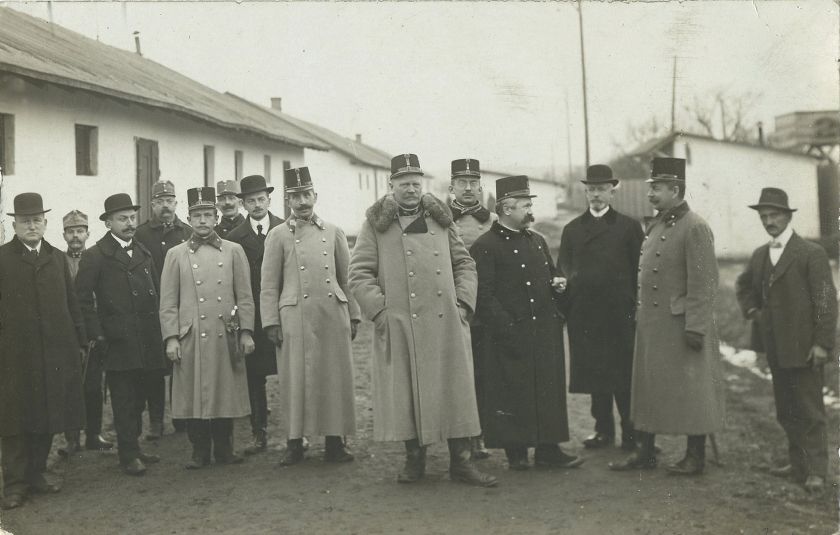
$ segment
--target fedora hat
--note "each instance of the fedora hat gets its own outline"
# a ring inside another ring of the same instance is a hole
[[[612,170],[610,166],[601,164],[596,164],[588,167],[586,173],[586,178],[581,180],[582,183],[588,185],[594,185],[610,183],[614,186],[618,184],[619,180],[614,178]]]
[[[51,210],[43,208],[43,200],[40,194],[32,192],[28,192],[26,193],[22,193],[16,196],[13,201],[14,213],[7,213],[11,216],[23,216],[43,214]]]
[[[104,204],[104,212],[99,217],[100,221],[105,221],[108,215],[117,211],[133,209],[134,210],[139,210],[140,206],[133,203],[131,197],[126,193],[118,193],[112,195],[105,199]]]
[[[752,209],[757,210],[761,208],[774,208],[789,212],[793,212],[797,210],[796,208],[791,208],[789,205],[788,196],[786,192],[779,188],[771,187],[767,187],[762,189],[758,203],[748,206]]]
[[[645,181],[649,183],[658,182],[674,182],[685,183],[685,168],[686,160],[681,158],[657,157],[652,160],[651,169],[651,177]]]
[[[235,194],[237,197],[242,198],[246,195],[264,191],[270,194],[274,189],[273,187],[267,186],[265,178],[260,175],[250,175],[241,179],[240,184],[240,193]]]

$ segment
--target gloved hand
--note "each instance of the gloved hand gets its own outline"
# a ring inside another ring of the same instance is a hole
[[[693,350],[698,351],[702,350],[704,341],[704,335],[702,334],[691,331],[685,331],[685,340],[687,345]]]

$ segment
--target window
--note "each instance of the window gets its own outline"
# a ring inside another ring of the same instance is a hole
[[[94,126],[75,124],[75,131],[76,161],[76,175],[85,176],[93,176],[97,175],[98,133],[98,128]]]
[[[209,187],[214,186],[215,178],[215,151],[214,146],[206,145],[204,147],[204,185]]]
[[[291,163],[290,161],[284,160],[283,163],[283,169],[285,170],[290,169],[292,168]]]
[[[14,175],[14,115],[0,113],[0,171],[4,175]]]
[[[271,182],[271,155],[264,155],[264,177],[267,183]]]
[[[243,162],[244,156],[242,150],[235,150],[234,156],[235,164],[234,174],[235,180],[239,181],[243,176]]]
[[[362,190],[363,188],[362,178],[362,174],[360,173],[358,174],[359,182],[359,190]]]
[[[371,185],[370,184],[370,175],[365,175],[365,179],[366,187],[367,190],[370,190]]]

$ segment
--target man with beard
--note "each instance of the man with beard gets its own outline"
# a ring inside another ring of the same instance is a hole
[[[192,446],[192,455],[186,469],[199,469],[209,465],[212,454],[217,464],[240,464],[244,459],[235,453],[233,445],[233,419],[250,413],[245,369],[242,359],[254,350],[253,332],[255,309],[250,287],[247,259],[240,245],[219,238],[213,229],[217,221],[214,189],[210,187],[188,189],[189,221],[195,231],[189,241],[170,250],[165,260],[161,284],[160,319],[162,336],[166,344],[166,355],[173,363],[173,417],[186,420],[188,436]]]
[[[636,447],[630,418],[630,389],[634,345],[636,288],[639,253],[644,234],[639,222],[616,211],[611,204],[618,181],[608,165],[591,165],[583,182],[589,207],[585,213],[569,222],[563,229],[557,265],[559,273],[566,281],[564,304],[570,347],[570,392],[591,394],[591,414],[595,420],[595,433],[582,442],[586,448],[595,449],[613,445],[615,438],[615,426],[613,414],[613,400],[621,418],[621,448],[629,452]]]
[[[394,156],[391,163],[390,192],[369,208],[351,257],[349,283],[364,315],[375,323],[372,377],[373,386],[374,436],[377,440],[403,441],[406,449],[405,465],[397,480],[401,483],[415,483],[425,475],[427,445],[444,440],[449,443],[451,480],[484,487],[496,486],[496,477],[478,471],[471,461],[470,448],[471,438],[480,434],[470,347],[468,320],[474,309],[476,290],[475,264],[458,236],[448,207],[432,195],[422,193],[422,172],[416,154]]]
[[[3,496],[0,509],[21,507],[29,493],[57,492],[60,486],[45,477],[47,460],[54,434],[81,428],[84,424],[81,363],[87,343],[82,316],[78,305],[65,255],[43,239],[47,223],[42,197],[36,193],[22,193],[14,198],[14,238],[0,247],[0,394],[0,440],[3,480]]]
[[[490,231],[478,238],[471,249],[478,272],[478,297],[477,314],[486,327],[482,358],[483,399],[478,403],[483,412],[482,424],[487,447],[504,447],[510,470],[528,470],[528,447],[535,447],[534,464],[550,468],[573,468],[583,463],[582,459],[563,452],[558,444],[569,439],[565,386],[565,361],[561,315],[559,309],[559,295],[555,288],[559,281],[544,238],[527,228],[533,220],[531,195],[527,176],[512,176],[496,180],[498,222],[494,222]]]
[[[89,450],[107,450],[112,448],[113,444],[105,440],[101,435],[101,431],[103,407],[103,397],[102,382],[103,378],[102,359],[99,353],[92,353],[88,351],[83,363],[84,398],[85,402],[86,425],[85,432],[86,437],[85,448]],[[67,246],[66,256],[72,280],[74,281],[78,272],[80,259],[85,248],[85,243],[89,237],[88,216],[79,210],[73,210],[64,216],[63,221],[64,231],[63,236]],[[59,455],[69,455],[81,450],[79,430],[64,433],[66,444],[64,448],[59,449]]]
[[[138,442],[142,427],[142,416],[148,384],[162,376],[165,364],[157,314],[159,282],[151,253],[135,239],[139,206],[134,204],[128,194],[118,193],[107,198],[104,203],[104,213],[99,217],[109,231],[94,246],[83,253],[76,281],[76,288],[93,352],[104,355],[104,367],[111,397],[119,460],[124,472],[129,475],[143,475],[146,471],[146,465],[160,461],[157,456],[142,453]]]
[[[167,180],[161,180],[152,185],[152,218],[136,228],[136,239],[151,252],[156,270],[156,275],[159,281],[165,256],[171,248],[187,240],[192,233],[192,229],[180,220],[176,214],[177,205],[174,184]],[[146,436],[146,440],[158,440],[163,434],[163,420],[165,405],[165,377],[169,370],[164,370],[159,377],[150,376],[144,389],[149,413],[149,430]],[[184,424],[173,418],[173,426],[176,431],[184,431]]]
[[[216,187],[217,203],[217,208],[221,213],[221,217],[214,230],[221,238],[226,239],[231,231],[243,223],[246,220],[240,212],[241,200],[236,196],[239,192],[239,187],[236,180],[224,180],[218,182]]]
[[[263,261],[265,242],[268,232],[282,223],[284,219],[274,216],[269,210],[271,199],[270,195],[274,188],[267,185],[264,176],[252,175],[243,178],[240,183],[241,191],[237,196],[242,202],[248,214],[244,222],[228,234],[228,240],[238,243],[244,249],[250,268],[252,293],[256,308],[253,334],[256,349],[246,357],[246,366],[251,408],[251,423],[253,442],[243,451],[247,455],[259,453],[267,450],[268,407],[266,389],[266,377],[277,374],[276,345],[267,338],[262,326],[260,313],[261,269]]]
[[[347,284],[349,251],[344,232],[313,213],[318,198],[307,167],[285,170],[285,196],[293,216],[270,233],[266,240],[261,285],[261,320],[267,337],[278,346],[281,412],[284,418],[287,449],[279,464],[285,466],[295,464],[304,459],[303,436],[325,436],[325,462],[350,462],[354,457],[346,448],[341,437],[355,434],[355,413],[351,340],[355,338],[360,316],[358,305],[350,298]]]

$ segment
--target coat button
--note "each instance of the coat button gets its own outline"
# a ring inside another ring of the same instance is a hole
[[[410,292],[410,297],[413,298],[417,297],[416,296],[416,293],[412,292],[411,294]]]
[[[660,237],[661,241],[666,241],[666,235],[665,237],[664,235]]]
[[[195,252],[195,250],[193,249],[189,249],[189,253],[194,254]]]
[[[513,252],[515,254],[517,254],[518,253],[518,249],[514,249]]]
[[[521,266],[522,268],[526,268],[526,264],[522,264]]]
[[[658,268],[653,268],[653,273],[657,273],[659,272]]]
[[[531,285],[531,282],[530,281],[526,281],[526,285],[529,286]]]
[[[298,243],[300,243],[300,239],[296,239],[295,242],[296,243],[300,244]]]
[[[658,302],[654,301],[653,304],[654,307],[658,307]]]
[[[222,284],[222,280],[218,280],[217,283],[218,284]]]
[[[640,290],[642,286],[640,285],[642,284],[637,284],[637,289]]]
[[[200,315],[200,319],[204,320],[205,318],[206,320],[206,316],[207,315],[204,314]]]
[[[658,257],[662,256],[660,255],[662,254],[658,251],[654,254]]]
[[[404,237],[408,236],[406,235],[408,234],[404,232],[402,235]]]
[[[325,264],[324,267],[325,269],[329,269],[329,265],[327,264]]]
[[[201,338],[206,338],[207,335],[206,332],[203,332],[200,334]]]
[[[205,303],[205,298],[201,297],[200,299],[199,297],[199,302],[203,303],[204,301]]]
[[[322,242],[326,242],[326,238],[322,237],[321,240]]]
[[[441,274],[441,270],[439,269],[437,269],[436,272],[436,274],[440,275]]]
[[[536,301],[532,298],[530,298],[530,302],[533,303]]]
[[[532,316],[532,320],[536,320],[538,318],[536,316]]]
[[[641,266],[640,268],[639,266],[637,269],[638,272],[641,272],[642,270]]]
[[[435,235],[435,231],[433,230],[431,231],[430,232],[431,235]]]
[[[201,285],[202,283],[202,281],[201,280],[197,280],[196,283],[197,285]]]
[[[439,251],[435,251],[433,252],[434,256],[439,256]]]
[[[405,253],[409,256],[413,255],[412,254],[412,251],[410,250],[409,250]]]
[[[150,289],[148,291],[149,295],[154,295],[154,290]]]
[[[658,290],[658,286],[657,285],[653,285],[653,290]]]
[[[222,334],[224,333],[220,332],[218,333],[218,337],[222,337],[224,335]]]
[[[219,314],[218,317],[219,319],[223,319],[223,314]]]
[[[412,271],[411,271],[408,273],[409,277],[414,277],[415,273]]]
[[[162,240],[161,245],[166,245],[166,243],[167,242],[163,241]]]
[[[308,294],[304,294],[303,297],[304,299],[308,299],[309,295]]]
[[[194,264],[192,265],[193,269],[197,269],[199,267],[198,264]]]
[[[641,306],[642,304],[642,302],[640,301],[638,301],[636,302],[637,306]]]
[[[133,290],[132,293],[132,295],[137,296],[139,295],[139,292],[137,290]]]
[[[444,315],[443,313],[438,313],[438,317],[442,318]]]
[[[479,225],[478,227],[480,231],[481,230],[484,228],[483,225]]]
[[[412,313],[412,318],[416,319],[419,316],[415,313]]]
[[[437,293],[438,296],[442,296],[443,292],[440,290],[438,290]]]
[[[223,262],[218,262],[217,266],[218,265],[220,267],[224,266],[223,265]]]
[[[305,270],[305,266],[300,266],[300,268],[299,268],[301,271]]]
[[[222,301],[222,297],[220,296],[218,296],[217,299],[218,302],[221,302]]]
[[[322,255],[323,254],[325,256],[329,255],[328,254],[328,253],[327,251],[323,251]]]
[[[332,294],[334,293],[330,292],[328,293],[328,297],[332,297],[334,295]]]
[[[326,283],[330,283],[331,281],[332,280],[328,278],[326,279],[325,280]]]

